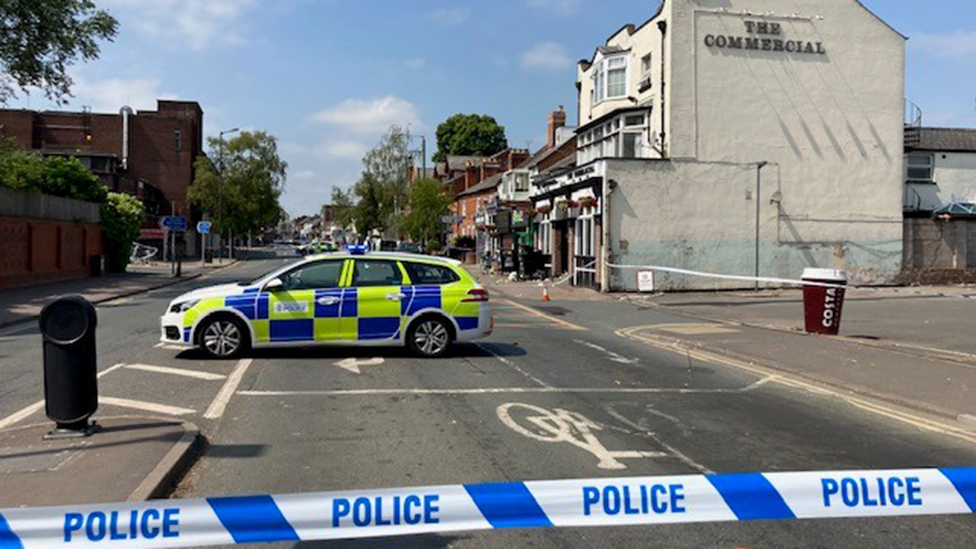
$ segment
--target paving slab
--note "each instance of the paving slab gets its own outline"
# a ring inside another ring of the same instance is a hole
[[[196,425],[177,420],[148,417],[108,417],[97,420],[104,429],[88,438],[44,441],[43,436],[53,428],[53,423],[49,422],[0,431],[0,508],[7,508],[135,501],[140,501],[163,495],[189,466],[201,443]]]

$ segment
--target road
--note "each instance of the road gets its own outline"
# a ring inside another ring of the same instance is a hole
[[[272,267],[276,261],[251,261],[229,268],[212,277],[100,307],[101,415],[143,411],[181,416],[200,425],[211,446],[177,490],[178,497],[301,492],[501,481],[698,473],[963,466],[976,464],[976,449],[971,442],[931,432],[859,408],[834,395],[784,385],[774,379],[672,353],[618,335],[618,330],[636,326],[666,326],[670,329],[709,330],[709,326],[656,310],[642,310],[625,302],[528,302],[492,296],[497,321],[495,334],[481,343],[459,347],[449,359],[419,360],[400,350],[320,348],[259,351],[239,361],[204,361],[198,355],[157,346],[157,318],[168,299],[193,287],[252,277]],[[330,543],[302,543],[283,547],[595,547],[880,547],[902,546],[969,547],[976,545],[976,524],[968,517],[850,520],[584,529],[495,531]],[[0,390],[0,418],[8,418],[40,398],[40,350],[33,326],[0,333],[5,384]],[[569,426],[592,437],[560,435],[553,425]]]

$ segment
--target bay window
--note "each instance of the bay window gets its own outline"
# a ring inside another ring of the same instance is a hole
[[[627,59],[625,54],[605,58],[593,66],[593,73],[591,77],[593,88],[591,96],[593,104],[609,99],[621,98],[627,96]]]

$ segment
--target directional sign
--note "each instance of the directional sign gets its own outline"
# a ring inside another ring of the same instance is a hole
[[[463,217],[459,216],[445,215],[441,217],[441,222],[445,224],[457,224],[463,222]]]
[[[212,229],[212,223],[209,221],[200,221],[197,225],[197,232],[200,234],[209,234]]]
[[[161,218],[159,224],[160,228],[166,231],[186,231],[187,227],[187,219],[182,216],[166,216]]]

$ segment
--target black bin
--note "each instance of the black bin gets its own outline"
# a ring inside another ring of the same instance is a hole
[[[96,340],[97,313],[94,306],[81,296],[64,296],[46,305],[40,314],[40,330],[43,338],[44,384],[46,415],[58,425],[54,434],[84,436],[90,433],[88,420],[98,408]]]

